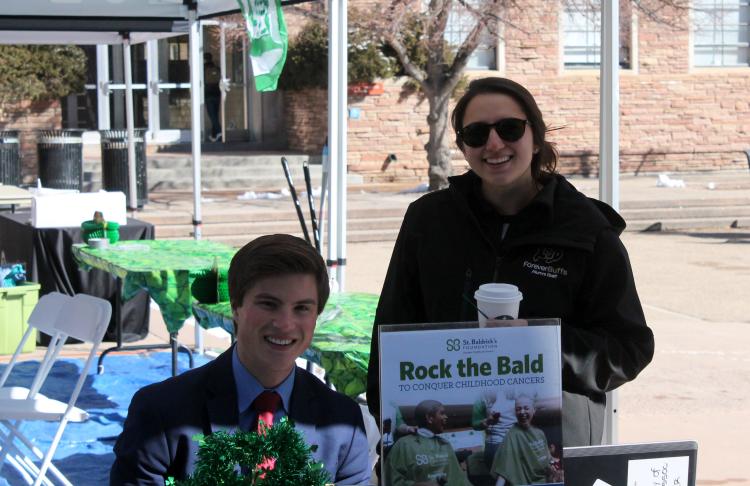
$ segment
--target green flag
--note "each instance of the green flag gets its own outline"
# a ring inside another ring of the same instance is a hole
[[[237,0],[245,20],[250,42],[250,58],[256,86],[256,90],[260,92],[276,90],[278,80],[286,60],[288,41],[287,29],[284,20],[280,0]]]

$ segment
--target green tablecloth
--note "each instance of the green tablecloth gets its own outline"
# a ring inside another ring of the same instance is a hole
[[[145,289],[159,306],[165,322],[170,333],[178,332],[186,319],[192,315],[192,304],[194,300],[191,294],[191,286],[196,277],[217,266],[228,266],[236,249],[220,243],[203,240],[140,240],[119,242],[105,249],[95,249],[83,244],[73,245],[72,252],[80,266],[104,270],[122,279],[123,283],[123,298],[126,300],[134,296],[139,289]]]
[[[340,293],[331,295],[323,312],[319,317],[312,343],[303,357],[320,365],[325,369],[328,377],[339,391],[354,398],[366,390],[366,378],[369,359],[372,325],[378,299],[377,295],[358,293]],[[228,302],[214,304],[204,304],[196,303],[193,308],[196,317],[203,328],[220,327],[233,334],[233,325],[231,307]]]

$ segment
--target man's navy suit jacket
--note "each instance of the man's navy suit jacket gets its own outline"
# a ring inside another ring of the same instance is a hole
[[[170,476],[180,480],[193,473],[198,445],[192,438],[195,434],[208,434],[220,430],[231,432],[237,429],[239,421],[236,387],[232,369],[232,347],[210,363],[159,383],[144,387],[135,394],[130,405],[123,431],[114,448],[116,457],[110,473],[110,485],[130,485],[163,484],[165,479]],[[360,407],[350,399],[331,390],[311,374],[297,367],[290,403],[289,416],[308,444],[319,446],[313,454],[314,459],[322,462],[336,484],[351,485],[368,484],[370,475],[367,441]]]

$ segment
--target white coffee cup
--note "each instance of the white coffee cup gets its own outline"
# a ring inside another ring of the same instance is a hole
[[[495,320],[518,319],[519,306],[523,297],[517,286],[511,284],[499,283],[488,283],[480,286],[475,293],[474,296],[477,302],[478,311],[478,319],[480,327],[484,327],[488,319]]]

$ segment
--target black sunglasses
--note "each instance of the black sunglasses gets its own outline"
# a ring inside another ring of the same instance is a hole
[[[457,130],[457,134],[466,146],[476,148],[484,146],[487,142],[490,133],[490,129],[494,128],[498,136],[503,140],[507,142],[514,142],[520,139],[524,135],[526,126],[529,122],[526,120],[515,118],[504,118],[492,124],[478,122],[469,124],[461,129]]]

